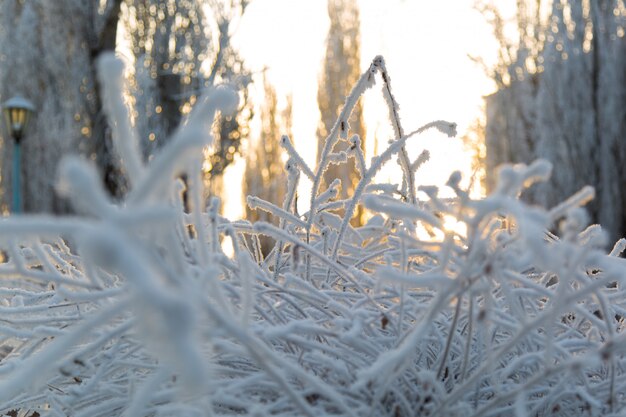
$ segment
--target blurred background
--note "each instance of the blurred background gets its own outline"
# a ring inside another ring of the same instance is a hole
[[[24,98],[32,114],[18,141],[10,121],[2,128],[0,189],[3,212],[37,212],[72,213],[71,207],[54,192],[56,165],[63,154],[78,153],[92,159],[112,197],[122,199],[127,190],[123,169],[113,149],[96,72],[97,56],[113,50],[127,62],[125,81],[126,100],[145,161],[149,161],[191,111],[204,88],[227,82],[241,91],[238,114],[220,118],[213,128],[214,146],[206,149],[203,171],[208,194],[223,198],[223,211],[229,218],[270,219],[244,205],[243,196],[251,193],[280,206],[285,192],[283,166],[288,158],[279,145],[280,135],[288,135],[300,155],[315,170],[317,153],[353,85],[375,56],[384,56],[405,133],[433,120],[444,119],[458,124],[458,137],[448,138],[434,132],[410,140],[407,151],[413,160],[425,148],[432,158],[417,174],[417,184],[440,186],[442,195],[452,193],[444,186],[452,171],[463,173],[463,186],[477,197],[494,188],[497,166],[504,162],[527,163],[543,157],[555,165],[551,182],[531,189],[523,198],[551,207],[588,183],[596,188],[596,200],[589,206],[590,220],[602,223],[614,237],[626,235],[626,42],[624,38],[626,11],[623,0],[464,0],[452,2],[417,0],[82,0],[5,0],[0,11],[0,98],[8,115],[14,98]],[[367,161],[396,139],[381,92],[381,78],[360,100],[350,121],[351,134],[360,135]],[[357,179],[353,164],[328,174],[326,180],[342,178],[342,197],[349,196]],[[401,174],[394,161],[380,173],[382,182],[401,183]],[[307,211],[307,179],[302,178],[298,194],[298,212]]]

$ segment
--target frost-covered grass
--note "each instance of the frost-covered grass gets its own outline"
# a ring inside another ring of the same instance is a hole
[[[382,58],[376,58],[348,99],[316,169],[306,166],[286,136],[281,142],[289,154],[287,196],[282,207],[251,197],[248,203],[280,218],[279,225],[230,221],[218,215],[219,200],[202,201],[201,150],[211,140],[204,135],[216,111],[234,108],[236,94],[223,87],[210,92],[170,143],[148,165],[142,163],[120,94],[121,66],[109,56],[101,64],[117,145],[132,189],[121,204],[111,203],[90,164],[71,158],[61,164],[59,188],[83,215],[57,218],[41,216],[10,217],[0,222],[1,247],[9,259],[0,266],[0,340],[4,357],[0,362],[0,411],[29,410],[52,416],[201,416],[208,415],[295,416],[595,416],[622,415],[625,409],[624,261],[617,256],[625,246],[621,240],[609,255],[604,253],[605,237],[598,226],[586,227],[586,215],[580,207],[594,195],[588,188],[552,209],[527,206],[516,197],[524,187],[547,178],[551,167],[545,162],[502,168],[495,193],[475,201],[459,185],[460,176],[454,173],[448,184],[456,193],[456,199],[439,199],[437,188],[415,185],[415,170],[428,159],[426,152],[411,162],[403,145],[431,127],[453,135],[454,125],[437,121],[407,135],[403,132]],[[397,137],[382,154],[367,163],[360,151],[360,138],[348,135],[347,119],[357,98],[380,77]],[[351,200],[335,201],[336,187],[321,192],[320,181],[325,166],[355,157],[362,178]],[[295,191],[301,174],[313,180],[311,211],[300,216],[294,210]],[[376,170],[397,158],[405,176],[400,186],[373,183]],[[349,216],[360,203],[374,214],[366,225],[357,229],[332,212],[342,208]],[[275,238],[275,249],[264,258],[256,240],[260,234]],[[468,231],[461,235],[443,228],[443,217],[454,216]],[[348,155],[333,154],[333,143],[347,139],[353,146]],[[189,211],[183,210],[181,173],[187,175]],[[221,245],[230,239],[235,255],[226,257]],[[436,237],[421,241],[418,227]]]

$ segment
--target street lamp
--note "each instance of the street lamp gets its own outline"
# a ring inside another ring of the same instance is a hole
[[[25,130],[32,114],[35,110],[34,105],[26,99],[20,96],[16,96],[6,101],[2,106],[5,119],[9,133],[14,141],[13,164],[12,183],[13,181],[13,200],[12,211],[18,214],[21,210],[21,200],[20,191],[21,187],[20,176],[21,170],[20,166],[21,160],[21,141]]]

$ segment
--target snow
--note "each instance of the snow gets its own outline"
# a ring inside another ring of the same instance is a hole
[[[548,180],[551,165],[544,161],[502,168],[494,193],[476,200],[459,188],[456,173],[449,182],[457,197],[440,200],[437,188],[425,184],[415,188],[427,199],[414,202],[395,185],[372,183],[375,172],[399,154],[407,141],[432,128],[454,135],[454,124],[438,120],[397,138],[368,165],[361,160],[361,180],[350,200],[336,200],[336,192],[319,193],[318,180],[329,163],[343,163],[327,149],[314,173],[285,137],[283,145],[289,154],[287,194],[283,208],[250,196],[249,204],[279,219],[279,223],[232,221],[219,215],[219,199],[203,200],[203,183],[196,178],[203,147],[212,140],[205,130],[217,112],[231,110],[238,95],[225,85],[208,91],[194,113],[152,160],[144,164],[119,106],[120,83],[107,83],[108,111],[118,130],[117,151],[133,167],[125,170],[131,188],[125,200],[114,204],[97,181],[92,164],[74,157],[63,161],[58,186],[80,212],[74,217],[24,216],[0,220],[0,246],[6,259],[0,265],[0,343],[9,354],[0,360],[0,411],[29,410],[48,415],[97,416],[308,415],[416,415],[443,416],[522,415],[617,415],[626,409],[622,392],[626,392],[624,260],[617,256],[626,245],[622,239],[607,256],[602,228],[587,225],[583,207],[594,194],[587,187],[552,209],[526,204],[517,197],[530,183]],[[301,173],[314,179],[311,211],[300,216],[292,201]],[[363,227],[353,228],[337,209],[350,213],[358,206],[369,208],[372,218]],[[347,100],[339,120],[345,120],[367,84],[361,81]],[[428,159],[426,153],[404,163],[412,176]],[[258,247],[261,234],[273,238],[275,246],[265,257]],[[361,80],[378,83],[379,75],[377,58]],[[188,210],[182,202],[181,173],[189,175]],[[449,216],[465,226],[464,234],[444,228]],[[426,241],[417,234],[418,228],[442,231]],[[222,239],[232,240],[232,256],[222,252]],[[339,140],[339,121],[330,139]],[[363,158],[358,152],[347,152],[347,158]],[[360,139],[347,134],[354,146]]]
[[[26,109],[32,111],[36,110],[35,109],[34,105],[28,100],[21,96],[17,96],[9,99],[3,104],[3,108],[19,108]]]

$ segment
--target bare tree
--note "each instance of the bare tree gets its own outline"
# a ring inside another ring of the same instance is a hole
[[[176,0],[157,1],[127,0],[122,9],[122,22],[125,26],[132,57],[135,61],[131,82],[132,99],[141,143],[145,158],[149,158],[167,139],[193,107],[201,92],[218,82],[225,81],[235,84],[241,92],[241,109],[235,116],[221,117],[216,124],[215,133],[216,139],[214,148],[207,155],[208,162],[205,166],[205,175],[213,194],[220,194],[221,175],[239,150],[242,139],[246,136],[251,112],[246,90],[251,78],[242,60],[230,44],[232,23],[243,14],[247,5],[246,1],[216,1],[208,2],[197,0],[184,1]]]
[[[360,77],[360,22],[358,6],[354,0],[328,0],[328,12],[330,20],[330,28],[327,36],[323,70],[319,82],[318,101],[321,117],[317,132],[318,140],[318,156],[320,155],[326,139],[334,124],[347,95]],[[347,164],[337,165],[331,165],[324,175],[324,180],[327,186],[335,179],[340,179],[342,187],[339,198],[345,199],[352,195],[356,184],[359,180],[354,160],[350,159]],[[348,150],[347,134],[357,134],[364,139],[365,133],[362,104],[360,101],[353,111],[349,124],[349,129],[344,129],[347,135],[334,147],[335,152]],[[354,222],[358,224],[362,213],[358,212],[355,217]]]
[[[264,95],[265,99],[260,111],[261,129],[259,136],[249,142],[249,147],[246,157],[246,166],[243,184],[243,194],[257,197],[281,207],[285,198],[287,178],[284,167],[285,162],[283,158],[284,153],[280,145],[281,135],[291,136],[291,99],[287,98],[287,104],[281,113],[278,107],[278,99],[275,89],[264,76]],[[266,212],[246,206],[246,219],[252,222],[261,220],[278,224],[278,220]],[[261,252],[266,256],[271,249],[275,241],[267,236],[260,236]]]

